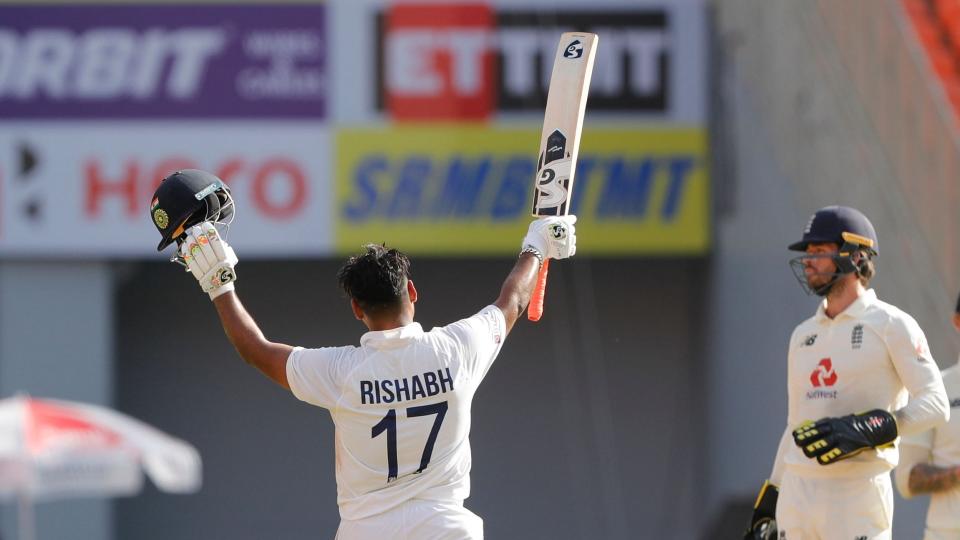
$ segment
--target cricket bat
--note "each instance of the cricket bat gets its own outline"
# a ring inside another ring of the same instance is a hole
[[[582,126],[598,40],[598,36],[590,33],[570,32],[562,33],[555,57],[550,81],[542,131],[534,192],[532,213],[534,217],[567,215],[570,211],[572,191]],[[538,321],[542,315],[549,259],[545,259],[539,273],[537,282],[528,309],[528,320]]]

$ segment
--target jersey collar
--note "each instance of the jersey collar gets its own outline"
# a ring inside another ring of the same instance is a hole
[[[873,288],[865,290],[861,295],[833,320],[837,320],[842,317],[853,318],[858,318],[863,315],[866,310],[878,300],[875,292]],[[826,298],[820,304],[815,315],[815,319],[819,322],[827,322],[831,320],[825,313],[826,303]]]
[[[420,336],[424,333],[422,328],[419,323],[414,322],[405,326],[389,330],[381,331],[367,331],[360,339],[361,346],[369,346],[378,349],[384,349],[400,347],[405,345],[409,339]]]

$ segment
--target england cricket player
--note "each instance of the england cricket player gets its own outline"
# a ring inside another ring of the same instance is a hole
[[[493,304],[464,319],[426,332],[413,320],[418,293],[411,278],[409,259],[399,251],[378,245],[367,245],[363,253],[350,258],[338,273],[339,284],[349,297],[352,314],[370,330],[361,337],[360,345],[307,349],[269,341],[243,307],[234,289],[236,256],[209,221],[190,228],[179,248],[180,255],[213,301],[226,334],[242,358],[303,401],[329,410],[335,425],[336,474],[341,520],[337,540],[377,540],[389,538],[454,540],[483,538],[482,520],[462,506],[470,491],[471,452],[469,442],[471,398],[490,367],[513,326],[529,301],[541,263],[548,258],[563,259],[576,253],[575,216],[540,218],[531,223],[519,257]]]
[[[909,498],[919,494],[931,494],[923,540],[960,540],[960,416],[951,413],[950,421],[913,436],[904,437],[901,442],[901,460],[894,473],[895,483],[902,496]],[[941,372],[951,408],[960,406],[960,363]],[[951,320],[956,330],[960,333],[960,297]]]
[[[796,327],[790,339],[788,353],[788,419],[770,478],[761,491],[746,538],[772,538],[778,528],[780,540],[878,540],[891,538],[893,500],[889,472],[898,463],[897,436],[920,432],[946,420],[950,411],[940,373],[931,355],[924,334],[911,316],[877,298],[876,293],[867,287],[875,271],[873,258],[878,254],[877,236],[871,222],[855,208],[831,206],[817,210],[804,229],[802,239],[788,248],[805,254],[790,261],[795,274],[806,292],[824,297],[813,316]]]

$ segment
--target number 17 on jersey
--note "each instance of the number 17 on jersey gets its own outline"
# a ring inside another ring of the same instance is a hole
[[[567,215],[570,211],[572,190],[577,160],[578,149],[598,38],[594,33],[567,32],[561,35],[553,66],[543,124],[534,193],[532,213],[534,217]],[[543,261],[528,311],[528,320],[539,321],[543,310],[543,300],[549,263],[549,259]]]

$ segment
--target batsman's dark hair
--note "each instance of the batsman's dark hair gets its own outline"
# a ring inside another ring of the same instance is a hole
[[[410,259],[397,249],[388,249],[385,245],[369,244],[364,246],[365,252],[350,257],[339,270],[337,276],[339,285],[349,297],[357,302],[364,311],[374,314],[396,309],[406,295],[406,283],[410,276]]]

